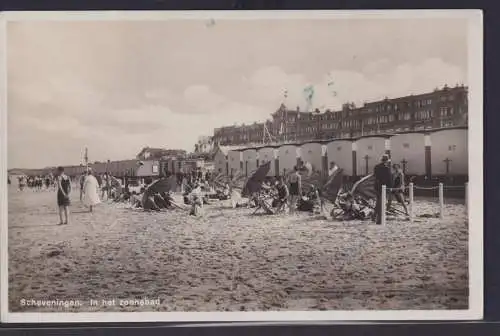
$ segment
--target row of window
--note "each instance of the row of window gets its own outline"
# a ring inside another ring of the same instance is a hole
[[[432,118],[432,110],[423,110],[415,113],[415,119],[418,120],[428,120]]]
[[[392,115],[375,116],[365,119],[364,124],[367,125],[381,124],[390,123],[396,120],[400,120],[407,121],[411,120],[411,112],[406,112],[399,116]],[[414,117],[417,120],[428,120],[435,116],[431,109],[426,109],[415,112]],[[439,108],[439,115],[442,117],[447,117],[452,116],[456,113],[453,107],[444,106]],[[360,124],[359,120],[346,120],[341,123],[343,128],[359,128]],[[320,129],[338,129],[339,127],[337,123],[331,124],[323,124]],[[244,139],[248,139],[248,137],[263,137],[263,132],[261,131],[256,133],[252,132],[248,135],[243,135]],[[287,127],[287,132],[292,132],[294,126],[293,124],[291,128]],[[463,113],[463,109],[459,107],[459,113]],[[331,118],[326,118],[327,114],[320,118],[330,119]],[[245,132],[247,130],[241,130],[241,132]],[[305,133],[311,132],[309,129]],[[232,130],[232,133],[236,131],[238,130]],[[278,133],[275,129],[275,133]],[[225,137],[220,138],[224,139]]]
[[[362,131],[350,132],[343,132],[338,134],[332,133],[322,133],[322,136],[327,137],[334,137],[347,138],[371,135],[391,133],[406,132],[412,130],[410,127],[396,127],[398,128],[376,129],[367,129]],[[314,127],[306,127],[297,134],[293,133],[288,134],[290,140],[294,138],[311,138],[311,135],[315,136],[318,130]],[[247,138],[235,136],[231,136],[227,137],[222,137],[218,139],[222,144],[239,143],[239,142],[243,143],[247,141]],[[452,127],[456,125],[453,120],[441,120],[439,127]],[[414,131],[430,130],[434,127],[431,125],[418,125],[413,127]],[[335,124],[321,124],[321,130],[338,129],[338,124],[334,123]],[[262,141],[262,133],[260,133],[255,137],[249,140]],[[429,118],[429,114],[428,111],[421,111],[422,118]]]
[[[440,116],[443,117],[450,116],[454,115],[454,111],[453,107],[441,107],[440,110]]]
[[[423,99],[421,100],[417,100],[412,103],[412,102],[387,103],[382,103],[378,105],[373,108],[369,108],[366,110],[370,113],[375,112],[388,112],[393,111],[397,112],[403,109],[404,108],[409,108],[413,106],[419,108],[427,106],[432,105],[432,99]]]

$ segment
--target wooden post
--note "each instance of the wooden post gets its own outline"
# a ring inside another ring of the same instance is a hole
[[[413,222],[414,214],[414,186],[413,182],[410,182],[409,185],[409,208],[410,222]]]
[[[368,164],[370,157],[367,155],[366,154],[364,158],[365,160],[365,175],[368,175],[369,173],[369,164]]]
[[[431,180],[432,176],[432,156],[431,151],[432,153],[431,147],[430,145],[426,145],[425,148],[425,174],[428,180]]]
[[[386,225],[386,216],[387,206],[386,204],[387,202],[386,197],[387,199],[386,190],[386,185],[382,185],[381,198],[381,225]]]
[[[403,173],[404,174],[406,175],[407,168],[407,164],[408,162],[404,157],[402,161],[401,161]]]
[[[444,217],[444,190],[443,183],[439,183],[439,195],[440,213],[440,219],[443,219]]]
[[[355,177],[357,176],[357,152],[356,150],[352,150],[352,176]]]
[[[450,172],[450,164],[452,160],[448,158],[444,159],[446,160],[442,160],[445,162],[445,167],[446,175],[448,178],[448,176]]]

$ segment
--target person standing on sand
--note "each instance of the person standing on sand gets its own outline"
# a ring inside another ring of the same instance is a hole
[[[57,201],[59,209],[59,214],[60,220],[59,225],[68,224],[68,208],[70,204],[71,182],[68,176],[64,172],[64,167],[58,167],[56,171],[57,188]],[[64,221],[63,218],[63,213],[64,215]]]
[[[393,183],[391,192],[388,195],[388,200],[387,209],[390,209],[392,202],[393,196],[398,203],[402,205],[406,216],[408,217],[409,215],[407,207],[405,203],[404,194],[405,189],[404,174],[399,164],[393,164]]]
[[[386,204],[382,205],[382,186],[384,185],[388,188],[392,188],[392,176],[390,162],[388,155],[384,154],[381,158],[381,162],[374,167],[375,187],[376,195],[376,199],[375,218],[376,224],[381,224],[381,219],[382,211],[386,211]]]
[[[277,205],[276,203],[277,212],[281,212],[286,211],[286,207],[289,200],[290,194],[288,188],[286,184],[283,176],[280,176],[279,180],[278,181],[276,189],[277,191]]]
[[[82,174],[79,179],[80,193],[80,201],[84,200],[83,199],[83,189],[86,176],[85,174]]]
[[[294,172],[290,177],[290,185],[289,189],[290,201],[289,208],[291,212],[295,212],[297,205],[297,203],[302,194],[302,179],[297,166],[294,167]]]
[[[99,196],[98,190],[99,188],[99,184],[96,178],[92,175],[92,171],[89,167],[84,183],[83,188],[83,202],[85,206],[89,207],[91,214],[93,211],[93,207],[101,203]]]

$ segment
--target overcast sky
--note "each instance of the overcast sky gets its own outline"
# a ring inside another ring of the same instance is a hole
[[[416,19],[366,20],[227,21],[87,22],[9,22],[7,31],[8,81],[8,167],[28,168],[81,163],[84,147],[88,146],[90,161],[134,158],[143,146],[192,149],[199,135],[212,135],[214,127],[265,120],[278,108],[283,99],[283,91],[288,90],[287,105],[292,108],[306,106],[303,88],[310,84],[315,86],[315,94],[312,107],[338,109],[343,102],[352,101],[361,104],[366,101],[428,91],[445,84],[467,83],[467,23],[460,19]]]

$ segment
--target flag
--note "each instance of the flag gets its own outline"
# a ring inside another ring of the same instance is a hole
[[[307,105],[306,106],[306,111],[309,111],[312,105],[312,100],[314,96],[314,87],[313,85],[309,85],[305,87],[303,91],[304,93]]]

